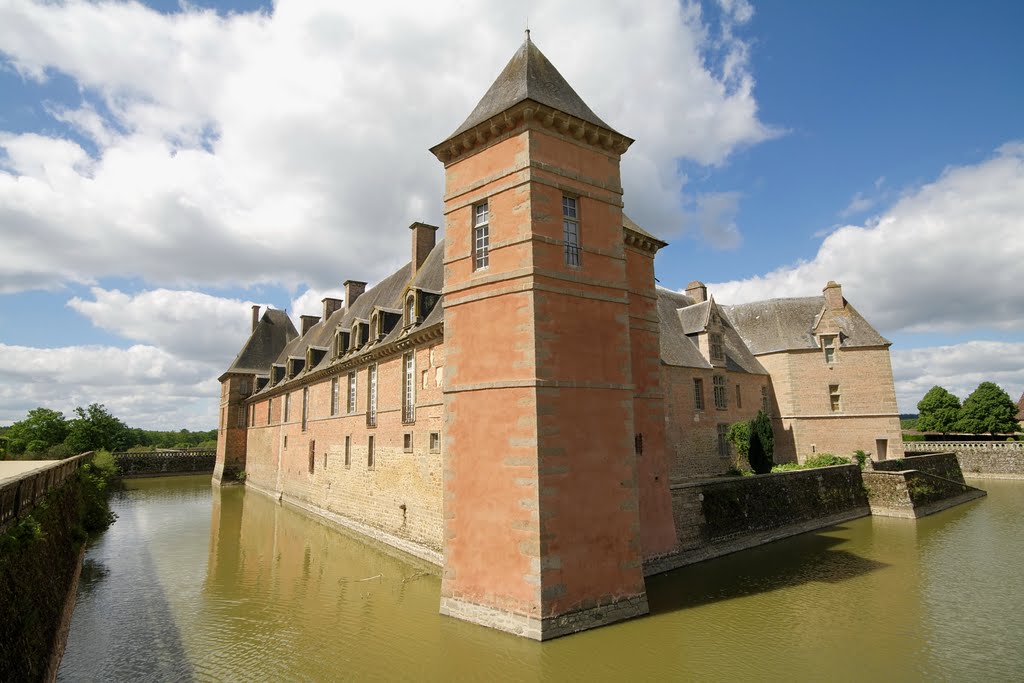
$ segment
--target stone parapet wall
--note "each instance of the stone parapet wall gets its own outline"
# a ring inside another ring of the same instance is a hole
[[[961,468],[955,453],[936,453],[916,455],[903,459],[880,461],[868,461],[872,469],[876,471],[895,472],[907,470],[916,470],[956,482],[965,483]]]
[[[75,474],[80,467],[91,459],[94,452],[90,451],[80,455],[65,459],[46,462],[40,461],[37,467],[0,482],[0,533],[4,532],[17,521],[27,516],[45,497],[48,492],[62,485]]]
[[[986,495],[983,491],[962,483],[916,470],[906,470],[897,472],[875,471],[866,471],[862,475],[869,494],[872,515],[894,517],[919,518]]]
[[[961,470],[967,476],[987,478],[1024,478],[1024,442],[950,442],[909,442],[905,444],[908,453],[934,453],[938,451],[955,453]]]

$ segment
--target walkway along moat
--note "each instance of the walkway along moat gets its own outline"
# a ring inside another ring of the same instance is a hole
[[[984,481],[990,496],[917,520],[868,517],[648,578],[651,616],[541,644],[440,616],[437,611],[440,582],[435,569],[345,534],[314,517],[242,487],[211,489],[207,476],[131,480],[128,492],[113,502],[120,519],[88,552],[60,680],[224,680],[455,679],[524,680],[698,678],[705,680],[869,680],[1010,680],[1024,673],[1024,591],[1019,590],[1023,545],[1024,481]]]

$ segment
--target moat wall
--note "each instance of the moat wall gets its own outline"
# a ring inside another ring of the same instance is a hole
[[[949,441],[947,442],[909,442],[905,444],[907,455],[917,461],[917,454],[944,452],[955,453],[961,469],[966,476],[988,478],[1024,479],[1024,442],[971,442]]]
[[[653,574],[868,515],[870,510],[860,471],[856,465],[839,466],[744,477],[730,477],[704,480],[671,486],[675,522],[680,552],[645,561],[645,574]]]

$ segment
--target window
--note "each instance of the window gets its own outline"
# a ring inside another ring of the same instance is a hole
[[[727,408],[727,390],[725,376],[713,376],[713,388],[715,405],[716,409],[723,410]]]
[[[413,325],[417,321],[415,300],[416,302],[415,294],[411,292],[408,296],[406,302],[405,318],[406,318],[405,324],[409,326]]]
[[[339,406],[340,383],[339,378],[336,377],[331,379],[331,410],[330,414],[334,416],[338,414]]]
[[[291,394],[287,393],[284,397],[284,405],[283,418],[282,422],[285,423],[289,421],[290,415],[290,400]]]
[[[369,435],[368,440],[367,465],[368,469],[374,469],[375,445],[375,435]]]
[[[830,406],[832,412],[838,412],[841,410],[840,389],[839,385],[829,385]]]
[[[236,427],[243,428],[247,425],[245,424],[246,418],[246,408],[243,406],[238,406],[236,413]]]
[[[717,438],[718,452],[719,456],[725,458],[729,457],[729,443],[727,437],[728,425],[724,424],[719,424],[717,427]]]
[[[484,202],[473,207],[473,220],[474,270],[484,269],[489,266],[489,215],[488,204]]]
[[[821,343],[826,362],[829,364],[833,364],[835,362],[837,346],[837,335],[821,335]]]
[[[431,453],[436,453],[440,451],[440,432],[430,432],[429,441],[429,449]]]
[[[377,364],[371,364],[368,369],[368,399],[366,417],[368,426],[376,426],[377,414]]]
[[[303,389],[302,400],[301,429],[303,432],[307,430],[308,419],[309,393],[308,387]]]
[[[741,386],[738,384],[735,385],[736,399],[736,405],[737,409],[742,409],[742,405]]]
[[[272,405],[273,399],[268,399],[267,404],[267,417],[266,424],[269,425],[271,424],[272,414]]]
[[[761,395],[762,409],[766,414],[770,414],[770,403],[769,399],[768,390],[766,386],[761,386]]]
[[[415,357],[413,351],[404,355],[403,360],[404,380],[403,384],[402,405],[402,418],[404,423],[413,423],[415,420]]]
[[[315,440],[310,440],[309,444],[308,453],[308,470],[311,475],[315,471]]]
[[[710,352],[711,359],[720,361],[725,359],[722,335],[717,333],[709,333]]]
[[[405,432],[403,435],[403,451],[410,454],[413,450],[413,434],[410,432]]]
[[[244,396],[248,395],[249,391],[249,386],[247,380],[241,380],[239,386],[239,393]]]
[[[579,228],[579,224],[576,198],[565,196],[562,197],[564,240],[565,244],[565,261],[568,266],[580,266]]]
[[[347,434],[345,438],[344,457],[344,464],[345,468],[349,468],[351,465],[351,436]]]
[[[693,381],[694,401],[695,410],[700,411],[704,409],[703,387],[703,383],[702,379],[695,378]]]
[[[256,406],[254,403],[250,408],[250,413],[249,426],[254,428],[256,420]]]
[[[356,412],[357,406],[357,387],[356,372],[352,371],[348,375],[347,413],[351,414]]]
[[[286,434],[283,438],[283,447],[286,449],[288,445],[288,437]]]

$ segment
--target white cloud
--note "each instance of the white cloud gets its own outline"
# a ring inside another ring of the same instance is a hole
[[[55,71],[71,76],[83,90],[83,102],[50,106],[52,115],[89,139],[99,151],[94,159],[72,139],[0,132],[0,237],[8,251],[0,266],[0,292],[56,286],[69,281],[93,283],[107,276],[132,276],[169,286],[270,282],[326,288],[350,277],[373,282],[405,261],[408,224],[415,220],[439,221],[442,167],[425,149],[444,138],[463,120],[517,46],[524,8],[506,3],[348,3],[282,0],[270,14],[218,14],[186,6],[180,13],[165,16],[132,1],[0,4],[0,52],[23,77],[42,81]],[[717,166],[735,149],[775,134],[759,121],[745,42],[732,29],[750,20],[752,10],[747,2],[725,2],[721,30],[711,32],[698,6],[662,0],[638,6],[627,0],[534,4],[528,8],[534,39],[593,108],[617,128],[640,138],[623,160],[627,202],[635,220],[669,231],[680,229],[687,218],[679,195],[685,181],[676,168],[679,157]],[[557,39],[566,25],[573,25],[573,41]],[[474,35],[472,45],[450,37]]]
[[[891,356],[898,403],[902,413],[917,412],[916,404],[932,386],[940,385],[964,400],[981,382],[990,381],[1002,387],[1016,403],[1024,390],[1024,342],[969,341],[962,344],[891,351]]]
[[[864,196],[862,192],[857,192],[846,207],[840,211],[838,215],[844,219],[853,215],[862,213],[874,207],[877,201],[876,199]]]
[[[221,298],[199,292],[158,289],[129,295],[119,291],[92,287],[92,301],[76,297],[68,301],[68,306],[84,315],[96,326],[130,340],[154,345],[162,351],[185,360],[227,365],[251,331],[251,307],[255,302]]]
[[[877,327],[885,331],[938,332],[985,327],[997,329],[1024,329],[1024,294],[1019,277],[1024,259],[1024,143],[1014,142],[1000,147],[990,159],[973,165],[947,168],[937,180],[910,191],[868,226],[845,225],[825,237],[815,257],[750,279],[708,285],[719,302],[738,303],[766,298],[817,295],[828,280],[836,280],[844,286],[844,295]]]
[[[322,299],[326,297],[344,300],[344,288],[315,289],[309,288],[296,297],[291,301],[289,311],[293,313],[293,317],[297,316],[308,315],[321,316],[323,311]]]
[[[698,194],[695,199],[695,209],[692,214],[692,219],[704,240],[714,247],[721,249],[731,249],[739,247],[742,242],[742,237],[736,222],[741,196],[739,192],[719,192]]]

